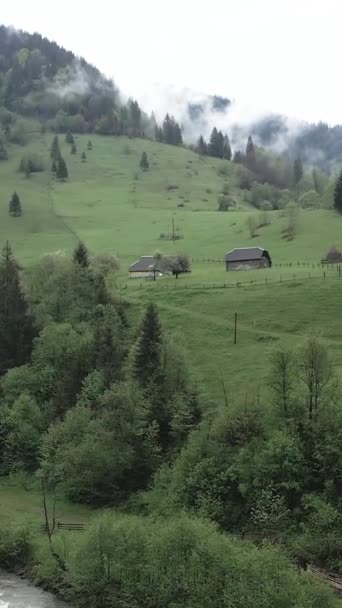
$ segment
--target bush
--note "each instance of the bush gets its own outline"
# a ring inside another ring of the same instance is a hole
[[[342,262],[342,252],[335,247],[334,246],[330,248],[330,249],[326,255],[325,258],[328,262],[333,263],[335,263]]]
[[[25,525],[17,528],[13,527],[3,527],[0,531],[0,561],[1,567],[10,570],[19,567],[26,567],[28,563],[30,555],[30,537],[28,529]]]
[[[44,165],[42,159],[38,155],[34,154],[27,154],[21,158],[19,168],[19,172],[27,174],[28,173],[35,173],[44,171]]]
[[[230,207],[234,207],[237,205],[236,204],[235,200],[225,194],[220,194],[218,198],[218,210],[221,211],[228,211]]]
[[[244,543],[239,543],[219,533],[214,525],[184,516],[155,522],[151,519],[107,514],[99,519],[83,534],[68,560],[69,581],[73,590],[73,600],[84,607],[121,608],[147,608],[153,606],[180,608],[188,607],[205,608],[209,605],[225,608],[251,608],[295,606],[299,608],[313,608],[317,606],[333,608],[335,600],[332,591],[322,587],[309,578],[303,578],[280,552],[272,548],[259,549]]]

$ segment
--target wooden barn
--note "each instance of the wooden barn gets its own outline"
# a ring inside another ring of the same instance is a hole
[[[152,256],[141,256],[139,259],[129,266],[129,274],[130,278],[142,278],[155,279],[163,274],[158,268],[156,259]]]
[[[225,255],[226,271],[236,270],[242,270],[266,268],[271,267],[272,261],[268,251],[260,247],[248,247],[246,248],[237,248],[230,251]]]

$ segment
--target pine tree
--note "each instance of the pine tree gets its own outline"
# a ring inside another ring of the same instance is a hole
[[[154,131],[154,137],[157,142],[163,142],[163,132],[162,128],[157,125],[156,124]]]
[[[223,158],[224,144],[224,140],[222,132],[217,130],[215,126],[212,132],[210,138],[208,149],[208,155],[218,158]]]
[[[149,164],[147,154],[146,152],[143,152],[142,155],[140,162],[140,168],[145,171],[149,169]]]
[[[0,138],[0,161],[4,161],[8,160],[8,155],[3,141]]]
[[[62,156],[60,156],[57,161],[57,165],[56,174],[57,178],[63,181],[68,178],[68,170],[65,161]]]
[[[82,163],[85,163],[86,161],[86,153],[84,152],[82,152],[81,159]]]
[[[36,334],[33,321],[21,289],[19,275],[19,267],[12,253],[9,243],[7,242],[2,252],[0,259],[0,376],[4,374],[11,368],[25,364],[29,360],[32,350],[33,340]]]
[[[152,389],[155,382],[160,382],[162,375],[161,363],[162,359],[162,349],[163,341],[162,330],[157,309],[153,303],[149,303],[146,312],[141,324],[137,342],[134,360],[134,375],[137,380],[144,388],[150,385]]]
[[[73,143],[71,147],[71,154],[74,155],[77,153],[77,148],[75,143]]]
[[[88,139],[87,148],[89,151],[93,149],[92,143],[90,139],[89,141]]]
[[[337,177],[334,193],[334,208],[340,213],[342,213],[342,170],[341,172],[338,178]]]
[[[69,144],[74,144],[74,138],[70,130],[68,130],[65,137],[65,142]]]
[[[232,153],[229,139],[227,135],[224,136],[223,147],[223,158],[230,161],[232,157]]]
[[[14,192],[9,203],[9,214],[13,217],[18,217],[22,215],[21,201],[17,193],[18,192]]]
[[[57,171],[57,167],[56,162],[54,159],[51,166],[51,171],[54,173],[58,172]]]
[[[76,248],[75,249],[73,255],[73,261],[78,264],[83,268],[87,268],[89,265],[88,252],[86,247],[83,242],[80,241]]]
[[[196,150],[198,154],[202,155],[206,155],[208,151],[208,147],[202,135],[201,135],[198,140],[197,144],[196,145]]]
[[[51,146],[50,153],[50,157],[55,161],[57,161],[61,155],[59,145],[59,140],[57,134],[53,139]]]
[[[303,164],[301,160],[302,159],[298,157],[294,162],[293,167],[293,175],[294,185],[297,185],[301,180],[303,176],[304,172],[303,168]]]
[[[249,136],[248,139],[246,149],[246,163],[247,167],[251,170],[255,170],[256,160],[256,154],[254,144],[251,136]]]

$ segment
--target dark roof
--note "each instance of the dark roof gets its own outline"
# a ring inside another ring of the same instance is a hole
[[[129,266],[129,271],[132,272],[146,272],[150,271],[157,270],[155,258],[152,256],[141,256],[138,260]]]
[[[225,261],[232,262],[244,261],[259,260],[264,256],[270,258],[268,251],[260,247],[249,247],[245,248],[237,248],[230,251],[225,255]]]

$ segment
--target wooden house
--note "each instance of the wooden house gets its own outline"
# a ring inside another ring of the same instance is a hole
[[[260,247],[248,247],[246,248],[237,248],[230,251],[225,255],[226,271],[236,270],[244,270],[266,268],[271,267],[272,261],[268,251]]]

